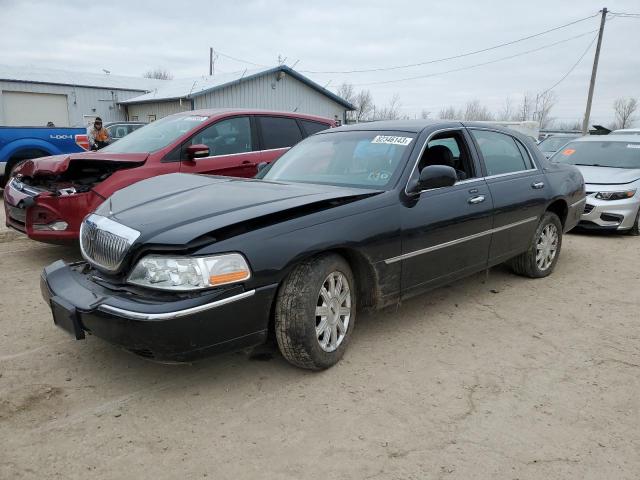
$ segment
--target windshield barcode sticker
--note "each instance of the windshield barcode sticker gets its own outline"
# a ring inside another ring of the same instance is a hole
[[[373,138],[371,143],[376,144],[387,144],[400,145],[405,146],[411,143],[412,139],[411,137],[393,136],[387,136],[379,135]]]
[[[638,149],[640,149],[640,144],[627,144],[627,148]]]

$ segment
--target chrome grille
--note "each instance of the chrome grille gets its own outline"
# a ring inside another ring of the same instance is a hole
[[[118,271],[130,247],[139,236],[139,232],[102,216],[91,214],[83,222],[80,229],[80,243],[82,255],[87,261],[100,269],[112,272]]]

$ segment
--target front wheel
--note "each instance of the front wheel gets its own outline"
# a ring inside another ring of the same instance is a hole
[[[534,278],[540,278],[545,277],[552,273],[558,260],[562,242],[562,224],[558,216],[551,212],[546,212],[541,218],[532,239],[528,250],[522,254],[512,259],[509,263],[513,271],[517,274]]]
[[[298,367],[316,370],[329,368],[340,360],[346,349],[354,327],[356,312],[356,296],[355,281],[348,263],[339,255],[331,254],[313,258],[296,266],[283,282],[277,297],[275,309],[275,332],[280,351],[287,360]]]
[[[634,222],[634,223],[631,229],[627,232],[629,235],[636,236],[640,235],[640,206]]]

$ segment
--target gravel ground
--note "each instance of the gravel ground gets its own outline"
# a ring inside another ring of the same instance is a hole
[[[447,478],[456,479],[636,479],[640,477],[640,239],[616,235],[569,234],[554,275],[544,280],[518,278],[502,267],[472,277],[385,311],[360,316],[351,346],[341,364],[325,372],[313,373],[290,367],[275,351],[266,349],[259,355],[232,353],[188,365],[162,365],[143,360],[93,338],[78,343],[54,326],[47,307],[40,298],[38,278],[43,266],[61,257],[69,261],[79,256],[75,248],[41,245],[16,236],[0,237],[0,478],[114,479],[124,478],[415,479]]]

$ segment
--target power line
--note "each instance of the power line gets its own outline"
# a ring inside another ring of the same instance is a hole
[[[547,89],[543,91],[540,95],[541,96],[551,91],[556,87],[569,76],[578,65],[583,59],[590,50],[599,35],[595,35],[585,50],[578,59],[573,65],[566,73],[563,77],[560,78],[557,82]]]
[[[304,73],[325,74],[340,74],[363,73],[395,70],[408,68],[442,62],[466,57],[508,46],[541,36],[546,34],[587,20],[596,17],[599,13],[585,17],[556,27],[531,35],[485,48],[448,57],[441,58],[410,64],[395,66],[364,69],[339,71],[299,70]]]
[[[477,50],[446,57],[439,58],[411,64],[383,67],[338,71],[304,70],[298,70],[302,73],[323,74],[340,74],[363,73],[383,71],[389,71],[433,64],[466,57],[490,51],[507,46],[513,45],[534,38],[583,22],[599,15],[598,13],[592,15],[530,35],[513,40]],[[219,51],[214,51],[219,55],[234,61],[251,65],[258,67],[267,67],[267,65],[257,63],[237,57],[229,55]]]
[[[429,74],[384,81],[355,84],[353,86],[366,86],[388,84],[414,80],[428,78],[442,75],[450,73],[462,71],[487,65],[507,60],[525,55],[549,48],[597,32],[597,30],[592,30],[587,32],[533,49],[522,52],[512,55],[472,65]]]

